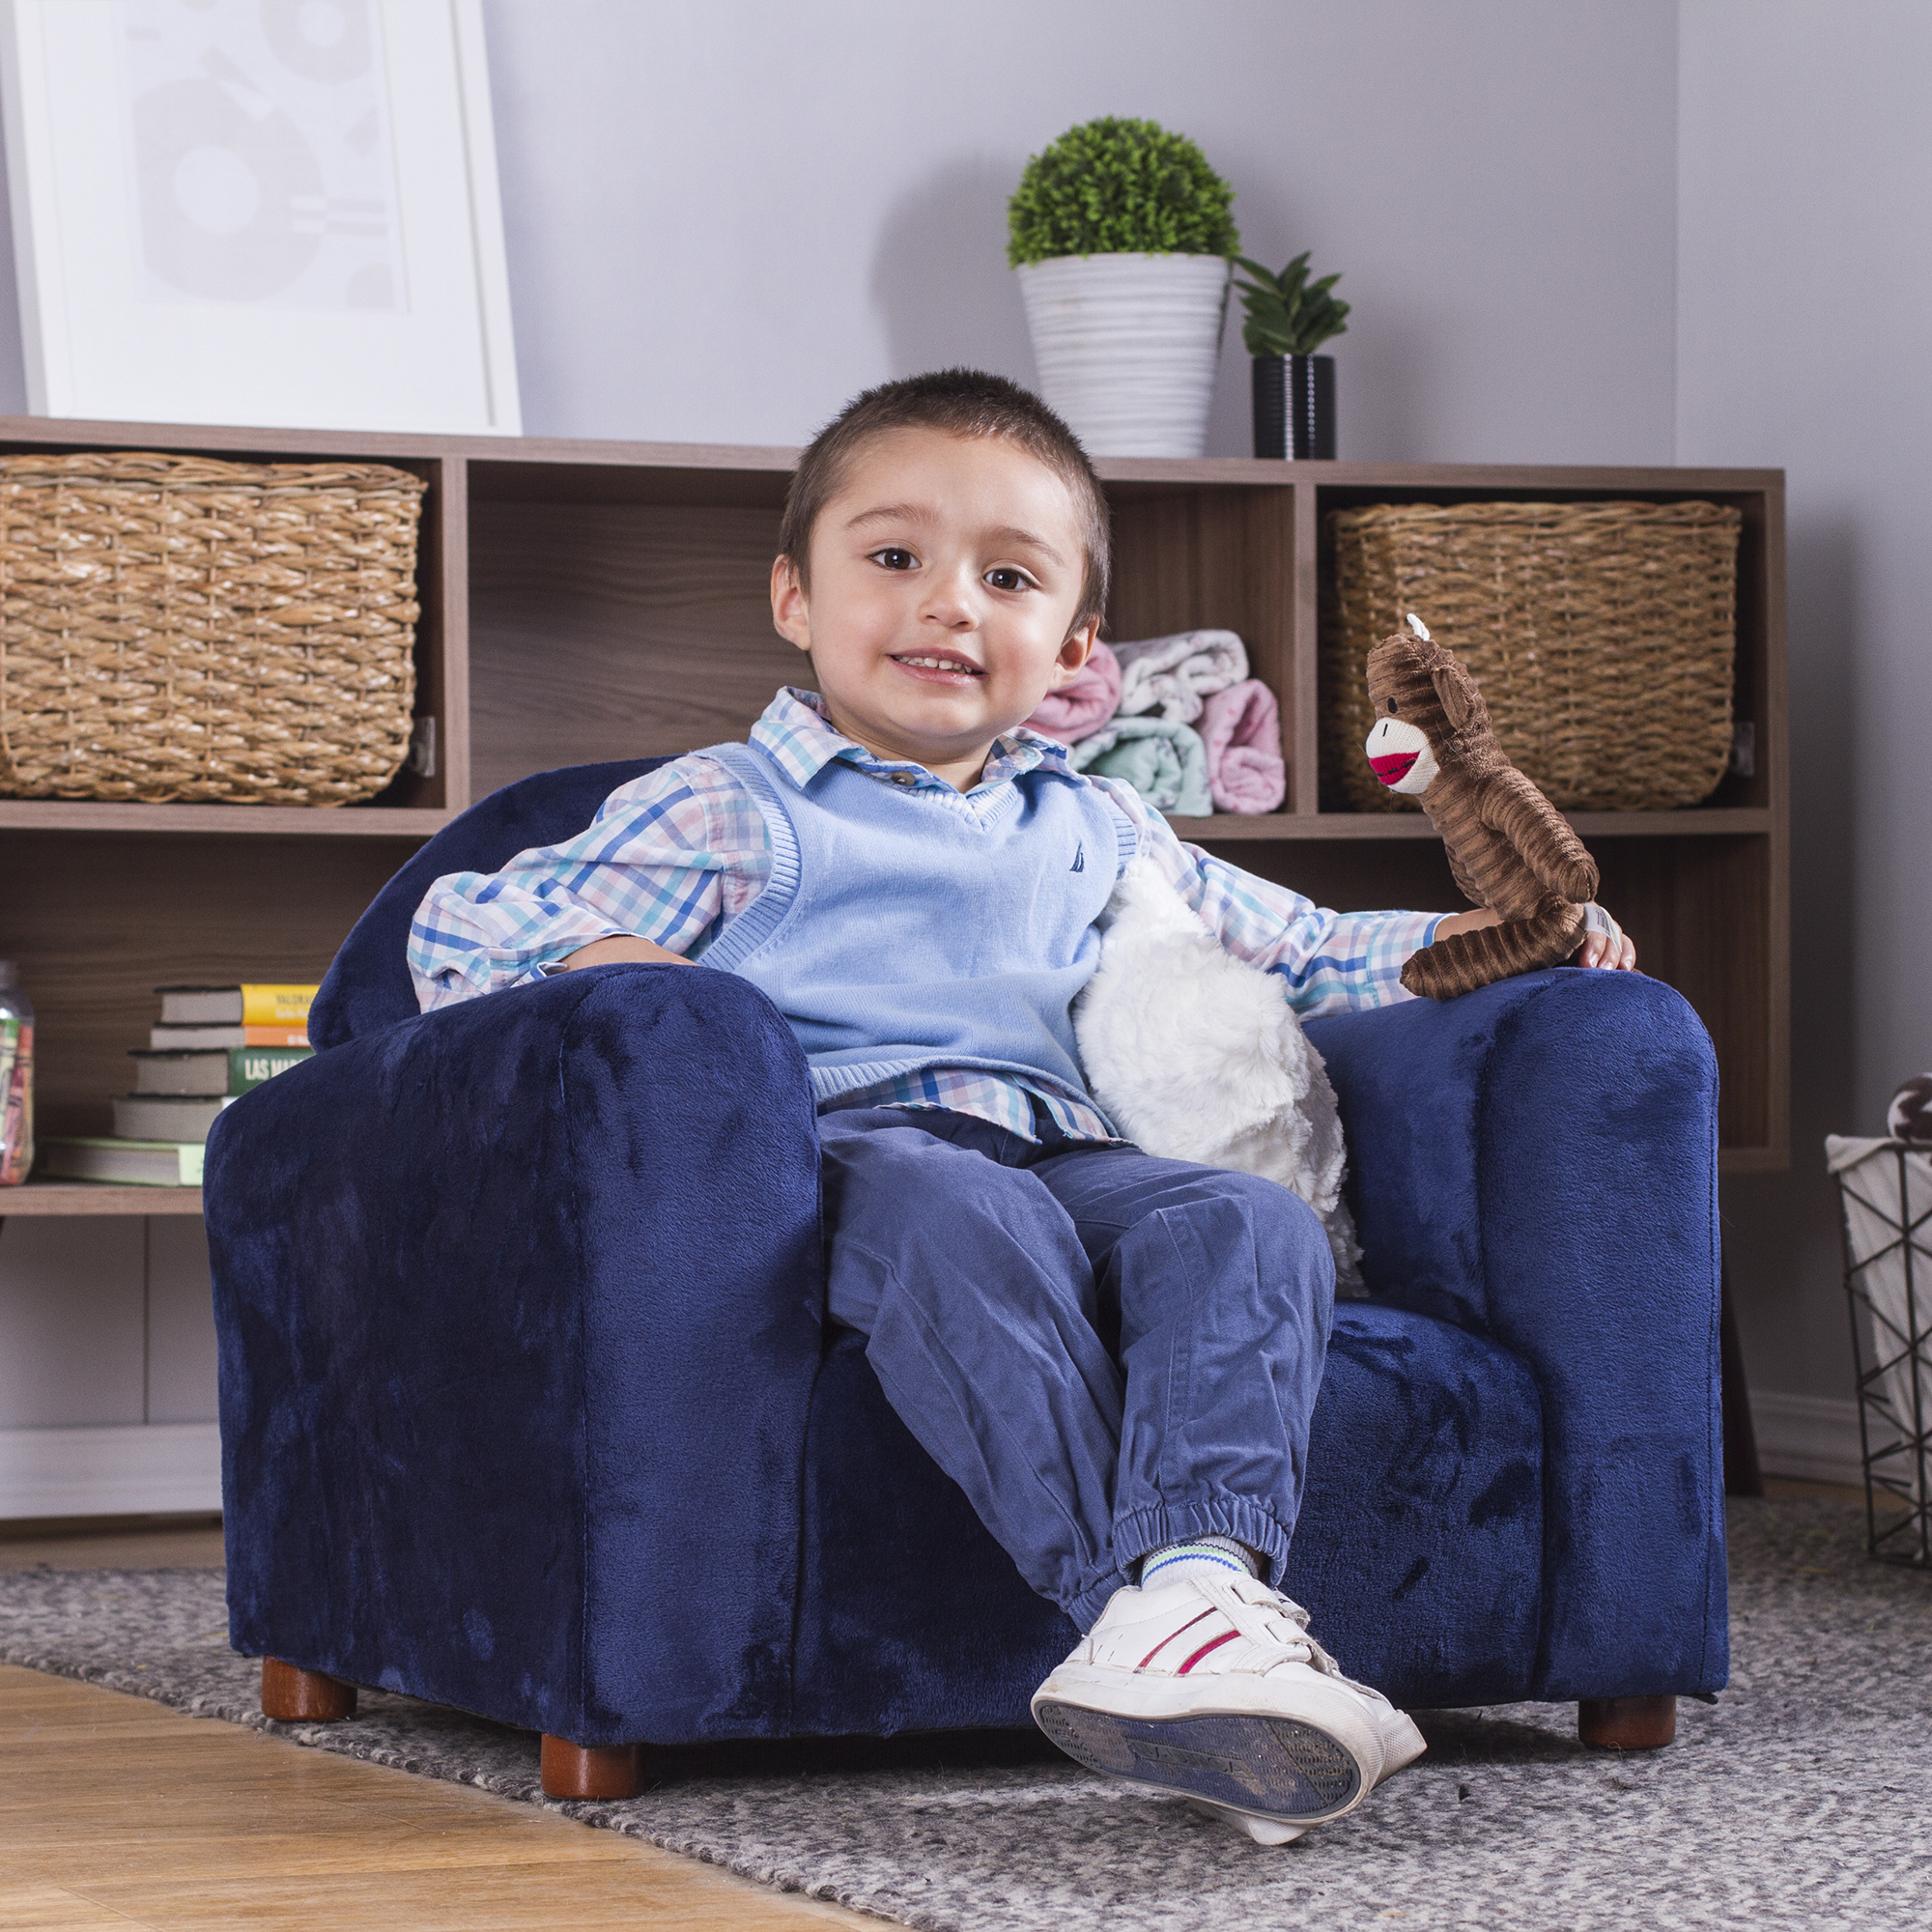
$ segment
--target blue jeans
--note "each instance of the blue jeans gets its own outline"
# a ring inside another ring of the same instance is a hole
[[[1309,1433],[1332,1317],[1333,1261],[1317,1216],[1286,1188],[1250,1176],[1066,1140],[1042,1118],[1038,1144],[964,1114],[879,1108],[834,1111],[820,1117],[830,1319],[867,1336],[867,1357],[896,1413],[965,1495],[1032,1586],[1087,1630],[1143,1554],[1187,1536],[1220,1532],[1254,1547],[1279,1572],[1300,1503]]]

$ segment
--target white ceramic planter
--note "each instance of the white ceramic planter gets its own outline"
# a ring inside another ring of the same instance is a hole
[[[1049,259],[1018,269],[1042,395],[1094,456],[1199,457],[1204,452],[1231,270],[1228,260],[1214,255],[1121,253]]]

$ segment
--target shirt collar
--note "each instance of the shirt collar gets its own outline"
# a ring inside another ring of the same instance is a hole
[[[869,776],[891,781],[894,774],[912,774],[916,788],[930,787],[952,793],[953,787],[916,762],[882,759],[839,732],[826,719],[818,694],[788,686],[780,690],[750,733],[751,743],[769,756],[801,790],[830,763],[842,758]],[[1078,781],[1067,747],[1020,725],[996,738],[976,793],[1039,768]]]

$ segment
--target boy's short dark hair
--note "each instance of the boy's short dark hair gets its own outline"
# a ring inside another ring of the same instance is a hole
[[[899,380],[868,389],[850,402],[804,449],[790,484],[781,527],[779,548],[809,589],[809,544],[818,514],[840,486],[849,458],[866,441],[888,431],[919,427],[960,438],[995,437],[1013,442],[1059,476],[1073,498],[1085,554],[1085,576],[1074,626],[1104,611],[1110,576],[1110,521],[1106,497],[1085,451],[1063,420],[1031,391],[1000,376],[962,367]]]

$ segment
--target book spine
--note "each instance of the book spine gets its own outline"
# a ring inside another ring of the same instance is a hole
[[[234,1096],[249,1092],[280,1073],[313,1056],[311,1051],[305,1047],[246,1048],[229,1048],[227,1094]]]
[[[35,1151],[33,1124],[33,1051],[34,1030],[33,1024],[13,1018],[4,1023],[14,1036],[14,1050],[4,1086],[0,1086],[0,1186],[24,1183],[33,1163]]]
[[[244,1025],[244,1043],[250,1048],[309,1048],[310,1042],[305,1024],[292,1025]]]
[[[12,1085],[12,1074],[17,1052],[20,1024],[16,1018],[0,1018],[0,1184],[7,1184],[4,1178],[11,1166],[9,1155],[11,1144],[6,1135],[7,1110]]]
[[[244,983],[241,989],[242,997],[242,1023],[246,1026],[305,1026],[312,1001],[319,988],[315,985]]]

